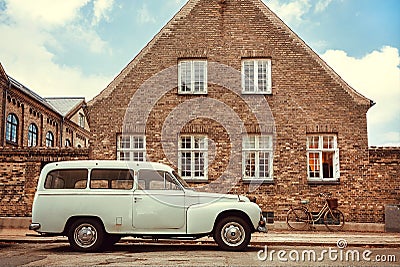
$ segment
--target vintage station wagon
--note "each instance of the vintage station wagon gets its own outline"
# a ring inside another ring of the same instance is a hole
[[[105,161],[74,161],[50,163],[43,168],[39,179],[32,210],[32,222],[29,228],[45,235],[67,235],[71,246],[76,250],[87,252],[97,251],[108,245],[114,244],[125,236],[160,239],[195,239],[206,236],[213,236],[219,247],[225,250],[243,250],[248,246],[253,232],[258,231],[266,232],[265,220],[258,205],[252,202],[246,196],[197,192],[190,188],[175,172],[172,168],[164,164],[147,162]]]

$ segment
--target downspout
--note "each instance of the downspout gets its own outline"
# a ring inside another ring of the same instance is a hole
[[[63,148],[63,128],[65,117],[63,116],[61,117],[60,130],[60,148]]]
[[[11,83],[9,79],[8,80],[8,89],[7,87],[4,91],[3,89],[3,96],[2,111],[2,115],[4,124],[2,128],[1,126],[1,136],[0,143],[3,148],[5,145],[5,128],[7,124],[6,119],[6,114],[7,96],[7,92],[11,90]]]

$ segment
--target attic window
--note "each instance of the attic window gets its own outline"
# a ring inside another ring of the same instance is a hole
[[[246,59],[242,61],[242,93],[247,94],[272,94],[271,59]]]
[[[178,94],[207,94],[207,60],[181,60],[178,64]]]

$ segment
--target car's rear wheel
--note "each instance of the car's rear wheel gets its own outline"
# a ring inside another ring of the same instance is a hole
[[[78,251],[85,252],[95,252],[100,250],[103,244],[105,234],[103,228],[102,224],[97,220],[92,218],[82,218],[74,221],[69,229],[68,235],[68,239],[70,244],[73,249]]]
[[[235,216],[229,216],[224,218],[223,218],[217,222],[214,233],[214,238],[219,247],[224,250],[233,251],[240,251],[245,249],[248,245],[250,241],[251,237],[251,229],[249,225],[243,218]]]

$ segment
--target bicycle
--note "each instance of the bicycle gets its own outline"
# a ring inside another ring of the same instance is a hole
[[[325,225],[330,231],[340,231],[344,226],[345,222],[344,218],[344,214],[338,208],[338,200],[335,198],[331,198],[331,194],[320,193],[320,197],[321,196],[325,198],[325,204],[318,213],[319,214],[314,215],[310,212],[308,207],[309,201],[305,200],[301,201],[302,206],[291,207],[287,213],[286,222],[289,228],[293,230],[301,230],[308,226],[313,225],[322,218]]]

